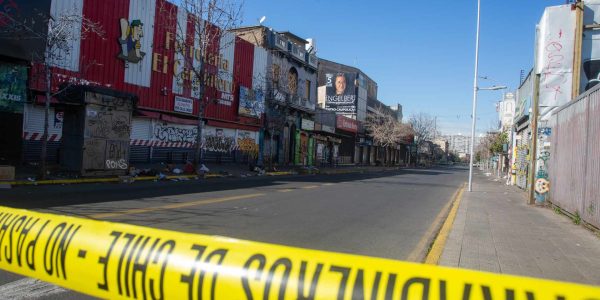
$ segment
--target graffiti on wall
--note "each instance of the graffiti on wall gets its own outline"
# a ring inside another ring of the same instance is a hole
[[[231,151],[234,149],[235,143],[234,139],[232,137],[218,136],[206,136],[204,140],[204,144],[202,146],[203,149],[207,151],[220,152],[226,153]]]
[[[88,137],[97,138],[126,139],[129,139],[131,126],[129,112],[109,110],[99,107],[87,108],[87,119],[86,117],[87,124],[86,128]]]
[[[153,138],[164,142],[182,142],[195,143],[198,131],[197,127],[193,126],[181,126],[162,124],[156,124],[154,127]]]
[[[202,150],[216,152],[225,153],[229,152],[233,150],[235,146],[235,138],[231,136],[225,134],[224,130],[219,128],[215,128],[214,131],[208,129],[204,134],[203,141],[201,146]]]
[[[254,158],[258,157],[259,149],[259,145],[257,144],[253,133],[246,131],[239,131],[237,139],[237,150],[249,155],[250,157]]]
[[[258,156],[259,149],[259,145],[257,144],[253,138],[238,138],[237,142],[238,144],[238,148],[240,151],[245,153],[249,155],[250,157],[255,158]]]
[[[539,143],[539,151],[537,161],[537,168],[535,186],[535,192],[536,202],[544,202],[550,189],[550,183],[548,179],[548,173],[547,164],[550,157],[550,145],[549,138],[551,134],[551,128],[547,127],[541,127],[538,129]]]
[[[259,150],[259,146],[256,142],[256,133],[254,132],[238,130],[236,135],[236,131],[228,129],[216,128],[209,128],[204,132],[201,146],[203,150],[212,152],[227,153],[234,151],[239,151],[249,155],[250,157],[254,158],[258,157]]]
[[[108,140],[106,143],[106,152],[105,167],[108,169],[128,169],[128,151],[129,145],[128,141]]]

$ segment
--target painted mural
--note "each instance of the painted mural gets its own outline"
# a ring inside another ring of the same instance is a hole
[[[547,196],[550,189],[550,185],[547,166],[550,158],[550,140],[549,140],[552,131],[550,127],[540,127],[538,130],[539,142],[538,140],[537,168],[535,184],[535,194],[536,202],[541,203],[545,202]]]

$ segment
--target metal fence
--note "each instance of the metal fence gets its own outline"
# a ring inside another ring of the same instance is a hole
[[[600,228],[600,84],[583,94],[575,100],[559,108],[552,116],[550,122],[552,127],[551,142],[552,152],[549,161],[549,174],[551,186],[549,198],[551,202],[586,222]]]

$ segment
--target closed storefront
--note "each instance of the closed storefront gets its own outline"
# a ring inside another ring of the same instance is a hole
[[[0,62],[0,143],[3,147],[0,147],[0,164],[13,164],[17,162],[21,159],[22,133],[24,104],[26,101],[26,95],[27,71],[26,66]]]
[[[24,106],[22,135],[23,139],[23,159],[27,162],[36,162],[40,160],[42,144],[42,139],[44,131],[45,108],[42,106],[37,106],[33,104],[27,104]],[[62,133],[64,117],[64,112],[51,106],[49,110],[47,146],[47,162],[59,162],[59,150],[62,137]]]
[[[341,140],[341,144],[339,148],[339,158],[338,160],[340,164],[350,164],[354,163],[355,154],[357,140],[358,122],[345,116],[337,115],[336,118],[336,133],[340,136]]]
[[[528,185],[528,177],[530,165],[529,162],[531,133],[530,132],[529,127],[528,127],[522,131],[517,133],[517,144],[515,164],[516,180],[517,186],[523,189],[527,189]]]

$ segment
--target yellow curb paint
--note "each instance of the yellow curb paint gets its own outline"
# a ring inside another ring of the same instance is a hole
[[[418,242],[416,247],[410,253],[406,260],[414,262],[421,262],[421,254],[426,252],[428,247],[429,241],[434,238],[437,230],[442,223],[446,214],[450,209],[451,206],[459,192],[463,188],[462,186],[455,191],[450,199],[444,206],[440,211],[428,229]]]
[[[305,186],[301,188],[303,189],[314,189],[320,187],[317,185],[308,185],[310,186]]]
[[[459,192],[445,221],[439,233],[434,242],[432,247],[425,260],[425,264],[430,264],[437,265],[442,254],[446,241],[451,229],[452,229],[453,223],[456,217],[457,211],[461,201],[464,190],[464,184]]]
[[[224,175],[216,174],[207,174],[203,177],[208,178],[218,178],[225,177]]]
[[[20,181],[0,182],[0,183],[14,185],[40,185],[63,184],[69,184],[92,183],[117,182],[121,180],[119,177],[112,177],[110,178],[95,178],[73,179],[63,179],[51,180],[29,181]],[[166,179],[177,179],[188,178],[190,179],[199,177],[196,175],[174,175],[170,176],[167,176]],[[159,178],[156,176],[144,176],[142,177],[131,177],[135,181],[142,181],[155,180]]]
[[[95,219],[100,219],[118,217],[128,215],[145,213],[157,211],[173,209],[193,206],[197,206],[216,203],[237,200],[239,200],[257,197],[266,195],[262,193],[257,193],[255,194],[241,195],[237,196],[225,197],[186,202],[177,203],[166,205],[153,207],[132,209],[117,212],[103,213],[95,214],[87,216]]]
[[[325,183],[321,185],[325,186],[330,186],[335,184],[333,183]]]
[[[295,173],[291,172],[283,171],[281,172],[266,172],[265,174],[269,176],[273,176],[288,175],[292,175]]]
[[[294,190],[295,189],[284,189],[280,190],[277,191],[281,192],[290,192]]]

